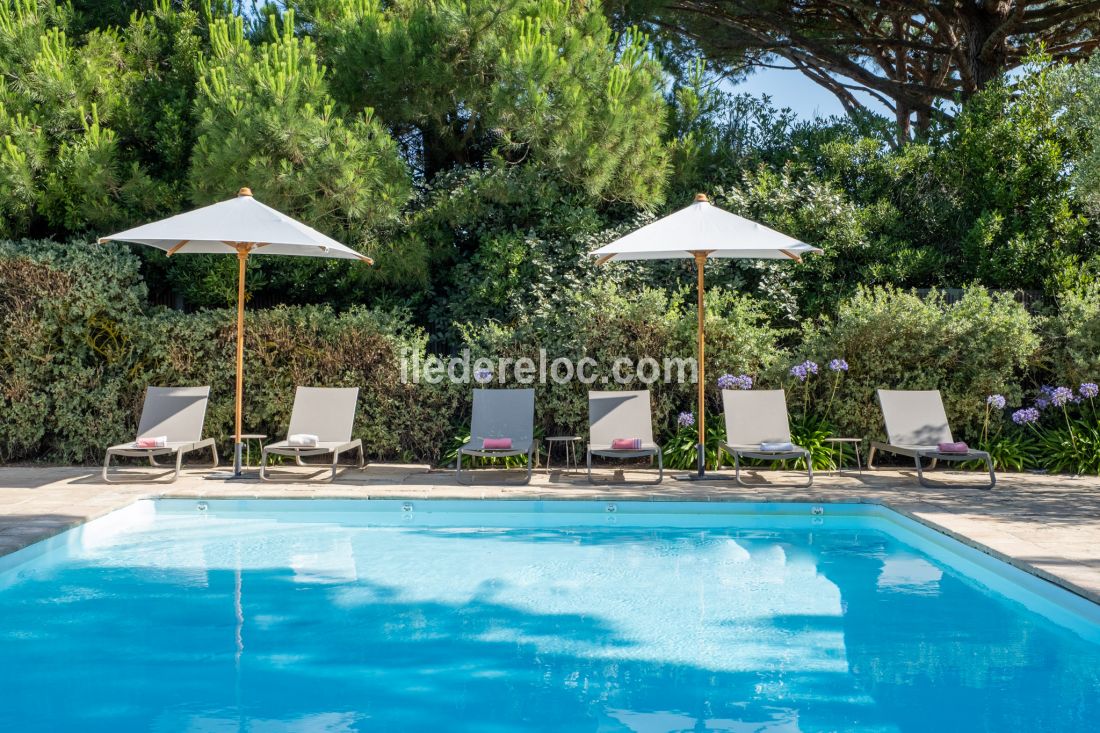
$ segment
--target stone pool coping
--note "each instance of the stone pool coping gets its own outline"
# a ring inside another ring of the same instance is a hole
[[[1100,478],[1001,473],[996,489],[988,491],[962,486],[932,489],[919,486],[912,470],[864,471],[862,475],[818,475],[811,489],[791,488],[776,482],[797,482],[797,475],[766,471],[748,474],[750,479],[767,482],[751,489],[720,479],[695,482],[667,481],[657,486],[637,483],[589,485],[582,475],[547,474],[537,470],[530,486],[502,484],[501,478],[517,479],[518,472],[486,471],[477,478],[482,482],[468,487],[455,483],[453,472],[429,470],[426,465],[372,464],[362,471],[344,471],[334,483],[268,483],[203,479],[205,470],[186,470],[175,485],[145,479],[131,484],[104,484],[96,469],[85,467],[0,467],[0,555],[7,554],[145,498],[454,499],[615,500],[761,502],[868,503],[882,505],[1015,566],[1100,604]],[[976,485],[982,479],[976,474],[945,473],[941,476]],[[630,470],[623,478],[639,483],[653,474]],[[320,474],[308,468],[294,470],[303,477]],[[611,470],[599,471],[601,481],[612,477]]]

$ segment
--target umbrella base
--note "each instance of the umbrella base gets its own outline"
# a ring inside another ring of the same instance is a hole
[[[249,471],[243,471],[239,473],[221,472],[207,474],[202,477],[206,480],[236,481],[239,480],[250,480],[259,481],[259,474],[258,470],[251,470]]]
[[[210,480],[232,481],[239,480],[259,480],[259,470],[253,470],[247,471],[242,469],[243,443],[236,443],[234,453],[234,467],[232,473],[224,472],[213,473],[204,476],[205,479]]]
[[[677,480],[684,481],[691,481],[706,480],[707,478],[705,467],[705,450],[703,444],[697,444],[697,465],[695,473],[677,476],[673,477]]]

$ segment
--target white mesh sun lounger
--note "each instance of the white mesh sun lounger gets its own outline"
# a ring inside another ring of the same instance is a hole
[[[990,480],[988,486],[980,487],[990,489],[995,486],[996,478],[990,454],[984,451],[970,449],[967,453],[945,453],[938,449],[938,444],[954,442],[939,390],[916,391],[892,390],[877,390],[878,397],[886,428],[889,443],[872,442],[868,458],[868,468],[872,469],[876,451],[880,450],[913,458],[920,484],[932,488],[946,485],[927,481],[923,474],[923,458],[931,459],[930,468],[934,468],[937,461],[984,461],[988,469]]]
[[[807,449],[793,444],[790,449],[774,451],[761,449],[763,443],[792,443],[784,390],[722,390],[726,435],[726,443],[719,448],[718,464],[721,469],[723,451],[733,457],[736,483],[745,486],[753,486],[740,479],[740,459],[747,458],[774,461],[804,458],[807,468],[807,482],[800,487],[811,487],[813,482],[812,456]]]
[[[202,434],[210,387],[198,387],[148,387],[146,393],[138,429],[138,438],[167,437],[166,446],[151,448],[140,448],[136,441],[108,447],[104,461],[102,475],[104,481],[111,483],[124,483],[109,477],[109,470],[113,456],[148,459],[151,466],[158,466],[157,456],[174,455],[177,461],[171,481],[178,479],[184,454],[206,448],[211,450],[213,468],[218,466],[218,459],[215,440],[211,438],[203,439]],[[149,478],[143,477],[139,482],[147,482]]]
[[[458,449],[456,461],[456,481],[463,483],[461,469],[463,455],[487,457],[527,456],[527,472],[524,484],[531,482],[534,421],[534,389],[474,389],[470,440]],[[486,438],[492,439],[511,438],[511,448],[502,450],[484,449],[483,443]]]
[[[304,465],[300,458],[332,454],[330,482],[335,479],[340,455],[350,451],[357,451],[356,467],[362,468],[364,464],[364,454],[361,440],[351,438],[357,405],[358,388],[319,388],[298,386],[296,392],[287,437],[301,434],[316,435],[318,439],[316,445],[302,446],[291,445],[286,439],[263,447],[261,458],[260,477],[262,481],[274,481],[268,476],[267,461],[270,454],[293,457],[299,465]],[[296,481],[300,479],[281,478],[282,481]]]
[[[659,471],[655,484],[663,481],[663,456],[661,448],[653,439],[651,400],[649,390],[636,391],[589,391],[589,441],[587,449],[587,462],[588,482],[594,483],[592,475],[592,456],[623,459],[643,457],[656,457]],[[615,449],[611,447],[614,439],[635,439],[641,439],[640,447],[635,449]]]

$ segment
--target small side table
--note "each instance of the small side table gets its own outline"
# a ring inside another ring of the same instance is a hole
[[[823,442],[836,446],[837,459],[835,475],[844,475],[843,461],[844,447],[845,444],[852,444],[854,447],[858,475],[862,476],[861,442],[862,444],[862,438],[838,437],[825,438]]]
[[[563,472],[568,472],[570,467],[570,459],[572,462],[572,468],[574,472],[579,471],[576,452],[576,444],[583,439],[579,436],[552,436],[545,439],[548,445],[547,449],[546,472],[549,476],[552,452],[555,444],[559,443],[564,445],[564,457],[565,463]]]
[[[268,436],[264,434],[241,434],[241,440],[246,449],[244,465],[251,465],[250,456],[250,441],[256,441],[261,452],[264,446],[264,442]]]

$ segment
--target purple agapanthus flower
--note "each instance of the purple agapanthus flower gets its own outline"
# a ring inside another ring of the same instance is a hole
[[[849,366],[845,359],[833,359],[828,364],[829,369],[835,372],[845,372],[849,370]]]
[[[1034,408],[1023,408],[1016,411],[1012,414],[1012,418],[1013,422],[1019,425],[1031,424],[1037,422],[1040,418],[1040,413],[1038,409]]]
[[[695,425],[695,419],[693,413],[684,411],[678,414],[677,423],[680,427],[690,427]]]
[[[800,381],[804,381],[812,374],[817,374],[819,369],[818,364],[810,360],[803,361],[803,363],[796,365],[790,369],[790,375],[797,377]]]
[[[1045,397],[1040,397],[1036,399],[1035,406],[1038,410],[1045,410],[1050,404],[1050,400]]]
[[[1004,408],[1006,404],[1006,399],[1003,395],[997,394],[987,396],[987,404],[993,408],[999,410]]]
[[[493,371],[490,369],[482,368],[474,371],[474,378],[477,383],[484,384],[490,382],[493,377]]]
[[[1050,396],[1051,403],[1059,407],[1063,406],[1069,402],[1073,401],[1074,395],[1073,391],[1069,388],[1060,386],[1054,389]]]
[[[1091,399],[1100,395],[1100,387],[1095,383],[1088,382],[1080,384],[1079,393],[1081,397]]]
[[[732,389],[751,390],[753,386],[753,379],[750,375],[744,374],[735,376],[731,374],[724,374],[718,378],[717,382],[719,389]]]

